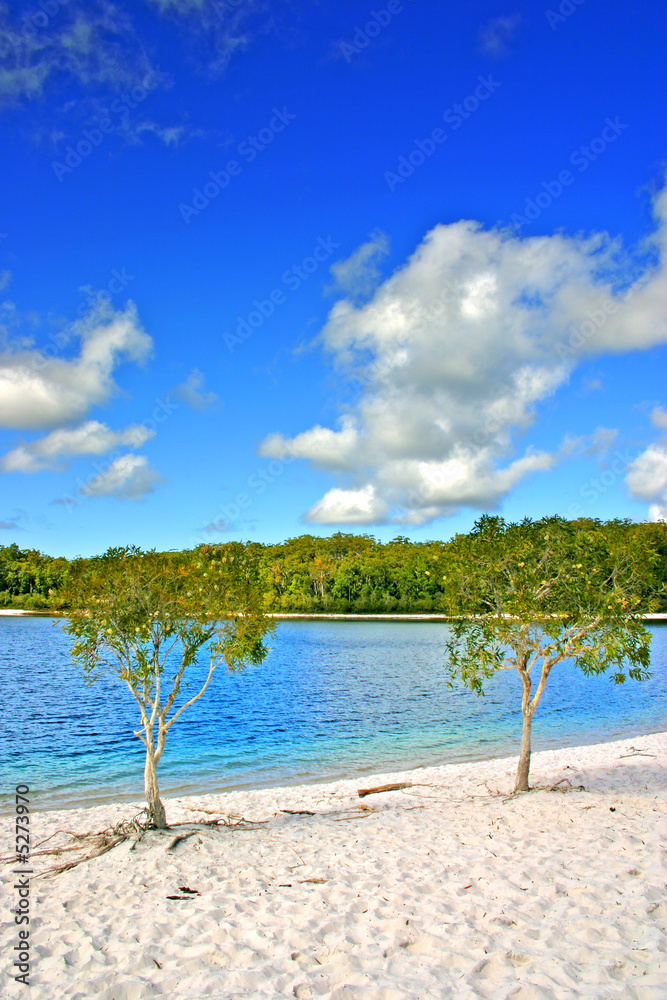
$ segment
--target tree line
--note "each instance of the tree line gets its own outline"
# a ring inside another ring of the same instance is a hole
[[[245,556],[256,568],[265,611],[275,613],[454,613],[460,605],[454,568],[467,548],[472,533],[455,535],[451,540],[415,542],[401,535],[385,544],[369,534],[338,533],[325,538],[304,534],[279,544],[242,543]],[[62,557],[53,558],[33,549],[22,549],[16,543],[0,547],[0,607],[46,611],[59,606],[73,563]],[[622,520],[603,521],[584,518],[568,522],[554,517],[551,521],[567,527],[571,533],[593,539],[626,537],[629,542],[645,551],[650,571],[642,585],[641,610],[667,611],[667,524]],[[535,522],[527,518],[513,528],[517,536],[528,539],[534,531]],[[468,609],[470,613],[485,611],[471,592]],[[491,518],[488,523],[503,524],[502,518]],[[173,553],[176,564],[180,553]]]

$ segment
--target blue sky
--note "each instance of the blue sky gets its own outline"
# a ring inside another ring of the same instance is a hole
[[[59,554],[89,554],[124,542],[170,549],[230,538],[276,541],[304,532],[365,531],[380,537],[447,538],[489,509],[513,519],[551,514],[664,519],[667,512],[666,274],[664,11],[653,4],[563,0],[560,4],[382,2],[377,4],[257,0],[139,0],[123,3],[44,0],[0,6],[1,203],[0,208],[0,540]]]

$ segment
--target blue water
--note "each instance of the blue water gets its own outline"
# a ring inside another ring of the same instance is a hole
[[[503,672],[489,682],[483,699],[460,687],[449,689],[443,665],[447,624],[418,622],[295,622],[281,622],[265,664],[231,676],[221,667],[201,701],[187,710],[171,731],[159,771],[163,793],[193,792],[331,778],[425,765],[516,754],[520,735],[520,683],[515,671]],[[133,733],[139,722],[137,708],[128,691],[110,676],[85,687],[80,669],[70,661],[69,644],[58,621],[40,617],[0,617],[0,696],[1,700],[0,769],[3,809],[16,783],[29,783],[35,808],[55,808],[142,796],[143,747]],[[560,664],[551,675],[533,726],[534,750],[634,736],[667,728],[667,626],[652,626],[652,680],[615,687],[605,678],[586,678],[569,663]],[[194,681],[186,698],[198,690]]]

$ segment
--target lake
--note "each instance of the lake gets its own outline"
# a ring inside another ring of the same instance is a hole
[[[187,710],[170,732],[160,771],[161,792],[171,794],[336,778],[436,764],[517,754],[520,738],[520,680],[515,671],[503,672],[488,683],[483,699],[460,687],[449,689],[443,663],[447,624],[432,622],[371,622],[281,621],[266,663],[231,676],[221,667],[201,701]],[[3,709],[0,754],[3,811],[16,784],[29,783],[34,808],[61,808],[142,797],[144,747],[133,734],[139,723],[137,708],[128,691],[110,676],[85,687],[80,668],[71,663],[68,640],[59,621],[41,617],[0,617],[0,695]],[[652,625],[652,680],[615,686],[606,677],[586,678],[568,662],[553,670],[533,725],[533,748],[538,750],[634,736],[667,729],[667,626]]]

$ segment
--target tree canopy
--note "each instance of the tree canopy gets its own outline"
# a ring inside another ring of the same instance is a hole
[[[449,672],[478,694],[483,694],[484,682],[500,670],[517,669],[522,683],[523,735],[515,791],[528,790],[532,721],[552,668],[568,658],[587,676],[610,671],[614,683],[647,679],[650,660],[650,634],[642,621],[642,612],[656,606],[657,598],[645,600],[654,583],[659,554],[644,544],[640,534],[626,530],[624,522],[613,522],[602,529],[597,525],[583,526],[554,517],[508,525],[502,518],[484,516],[469,535],[461,539],[450,564],[451,588],[455,619],[447,646]]]
[[[267,651],[264,640],[274,627],[263,614],[256,562],[248,558],[243,545],[232,543],[222,546],[205,546],[183,553],[143,552],[135,547],[109,549],[103,556],[88,560],[77,560],[71,565],[61,597],[66,622],[63,629],[73,638],[72,657],[81,664],[87,681],[92,684],[102,670],[110,670],[127,686],[139,709],[141,728],[134,733],[146,747],[144,782],[150,824],[164,828],[167,820],[159,792],[156,768],[164,752],[168,732],[184,711],[204,694],[218,665],[224,662],[229,672],[263,661]],[[209,665],[197,674],[200,655],[206,653]],[[192,680],[196,693],[182,695],[181,688]]]

